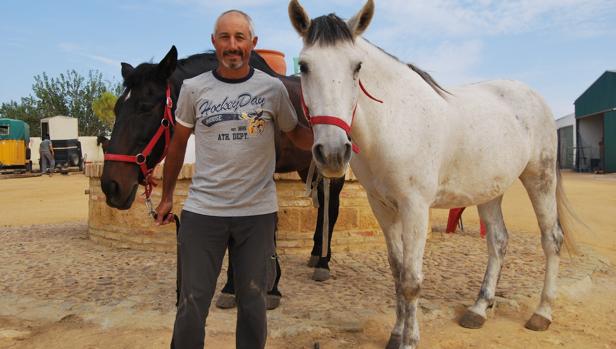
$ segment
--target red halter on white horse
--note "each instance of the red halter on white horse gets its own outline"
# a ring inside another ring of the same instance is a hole
[[[305,115],[311,125],[324,124],[333,125],[341,128],[344,130],[351,141],[351,131],[352,123],[354,119],[357,106],[357,103],[353,109],[351,125],[348,124],[343,120],[339,117],[335,116],[321,115],[311,117],[307,106],[305,103],[302,90],[300,94],[302,107]],[[383,103],[383,101],[378,99],[369,94],[359,79],[359,84],[360,88],[365,95],[371,99],[379,103]],[[352,143],[352,148],[354,153],[359,153],[360,149],[356,144]]]

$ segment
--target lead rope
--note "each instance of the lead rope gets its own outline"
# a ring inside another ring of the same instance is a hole
[[[316,163],[312,159],[309,169],[308,174],[306,178],[305,189],[305,196],[311,198],[313,202],[313,207],[318,208],[320,207],[318,200],[317,190],[318,184],[322,177],[316,170]],[[316,178],[313,178],[315,174],[315,170],[317,174]]]
[[[311,197],[313,202],[313,207],[318,208],[320,207],[318,199],[318,185],[321,180],[323,180],[324,200],[323,224],[322,227],[322,250],[321,257],[327,257],[328,252],[329,234],[329,198],[330,194],[329,190],[330,186],[330,179],[322,177],[320,173],[316,169],[316,163],[312,159],[306,180],[305,191],[305,197]],[[315,176],[315,171],[317,175]]]

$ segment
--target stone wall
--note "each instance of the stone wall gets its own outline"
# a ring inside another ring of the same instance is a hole
[[[165,251],[175,251],[176,241],[174,224],[158,227],[154,225],[148,213],[142,194],[144,188],[140,187],[136,200],[131,209],[122,211],[108,207],[105,202],[105,197],[100,187],[101,163],[87,164],[86,175],[90,178],[89,201],[89,216],[88,223],[90,239],[109,246],[142,250]],[[304,184],[294,172],[293,174],[275,174],[279,203],[278,252],[282,254],[309,253],[313,245],[313,236],[318,209],[312,207],[312,200],[304,196]],[[384,246],[384,239],[367,201],[365,192],[351,173],[341,194],[340,212],[333,236],[332,251],[356,251],[377,246]],[[193,172],[193,164],[185,164],[178,178],[174,199],[174,212],[180,212],[187,194]],[[156,204],[160,201],[160,186],[153,191],[152,201]],[[155,178],[161,179],[162,169],[159,165],[154,174]]]

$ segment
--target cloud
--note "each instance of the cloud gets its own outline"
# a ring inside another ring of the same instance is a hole
[[[120,66],[120,61],[118,60],[97,54],[95,54],[88,52],[84,48],[77,44],[69,42],[63,42],[57,45],[59,48],[66,52],[75,54],[101,63],[115,67]]]
[[[459,42],[446,41],[435,47],[428,47],[417,51],[414,55],[414,63],[431,74],[436,79],[445,86],[458,85],[464,83],[473,82],[486,79],[473,73],[481,65],[484,45],[479,39]]]
[[[616,3],[612,0],[525,0],[497,1],[485,0],[474,2],[458,0],[435,0],[430,2],[418,0],[382,0],[377,5],[377,10],[393,30],[399,33],[410,33],[441,37],[456,37],[472,35],[487,36],[526,33],[539,30],[561,30],[567,32],[577,32],[580,27],[588,34],[596,34],[607,33],[611,22],[616,14]]]

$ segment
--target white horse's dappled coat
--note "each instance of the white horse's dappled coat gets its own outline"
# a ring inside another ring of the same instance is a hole
[[[560,250],[564,237],[557,217],[564,214],[556,158],[557,143],[554,119],[543,98],[522,83],[505,80],[484,82],[443,90],[426,74],[401,62],[359,36],[369,25],[374,9],[373,1],[369,0],[361,11],[346,24],[333,14],[311,20],[296,0],[292,0],[289,6],[291,22],[303,39],[304,45],[300,55],[303,95],[311,115],[335,116],[352,125],[351,136],[361,153],[350,156],[350,140],[344,130],[333,125],[314,125],[315,144],[312,152],[323,175],[334,177],[342,175],[350,162],[353,171],[367,192],[372,209],[382,228],[387,242],[389,259],[396,286],[397,318],[387,348],[415,348],[420,337],[416,318],[417,302],[423,277],[422,264],[430,208],[448,208],[477,205],[481,217],[488,229],[489,262],[479,296],[460,321],[462,326],[480,328],[486,318],[486,309],[494,303],[495,291],[507,245],[507,234],[501,211],[502,195],[519,177],[529,194],[538,218],[546,260],[546,275],[540,305],[526,325],[529,329],[546,330],[551,322],[551,304],[555,295]],[[374,102],[360,90],[359,79],[371,94],[382,100],[383,104]]]

